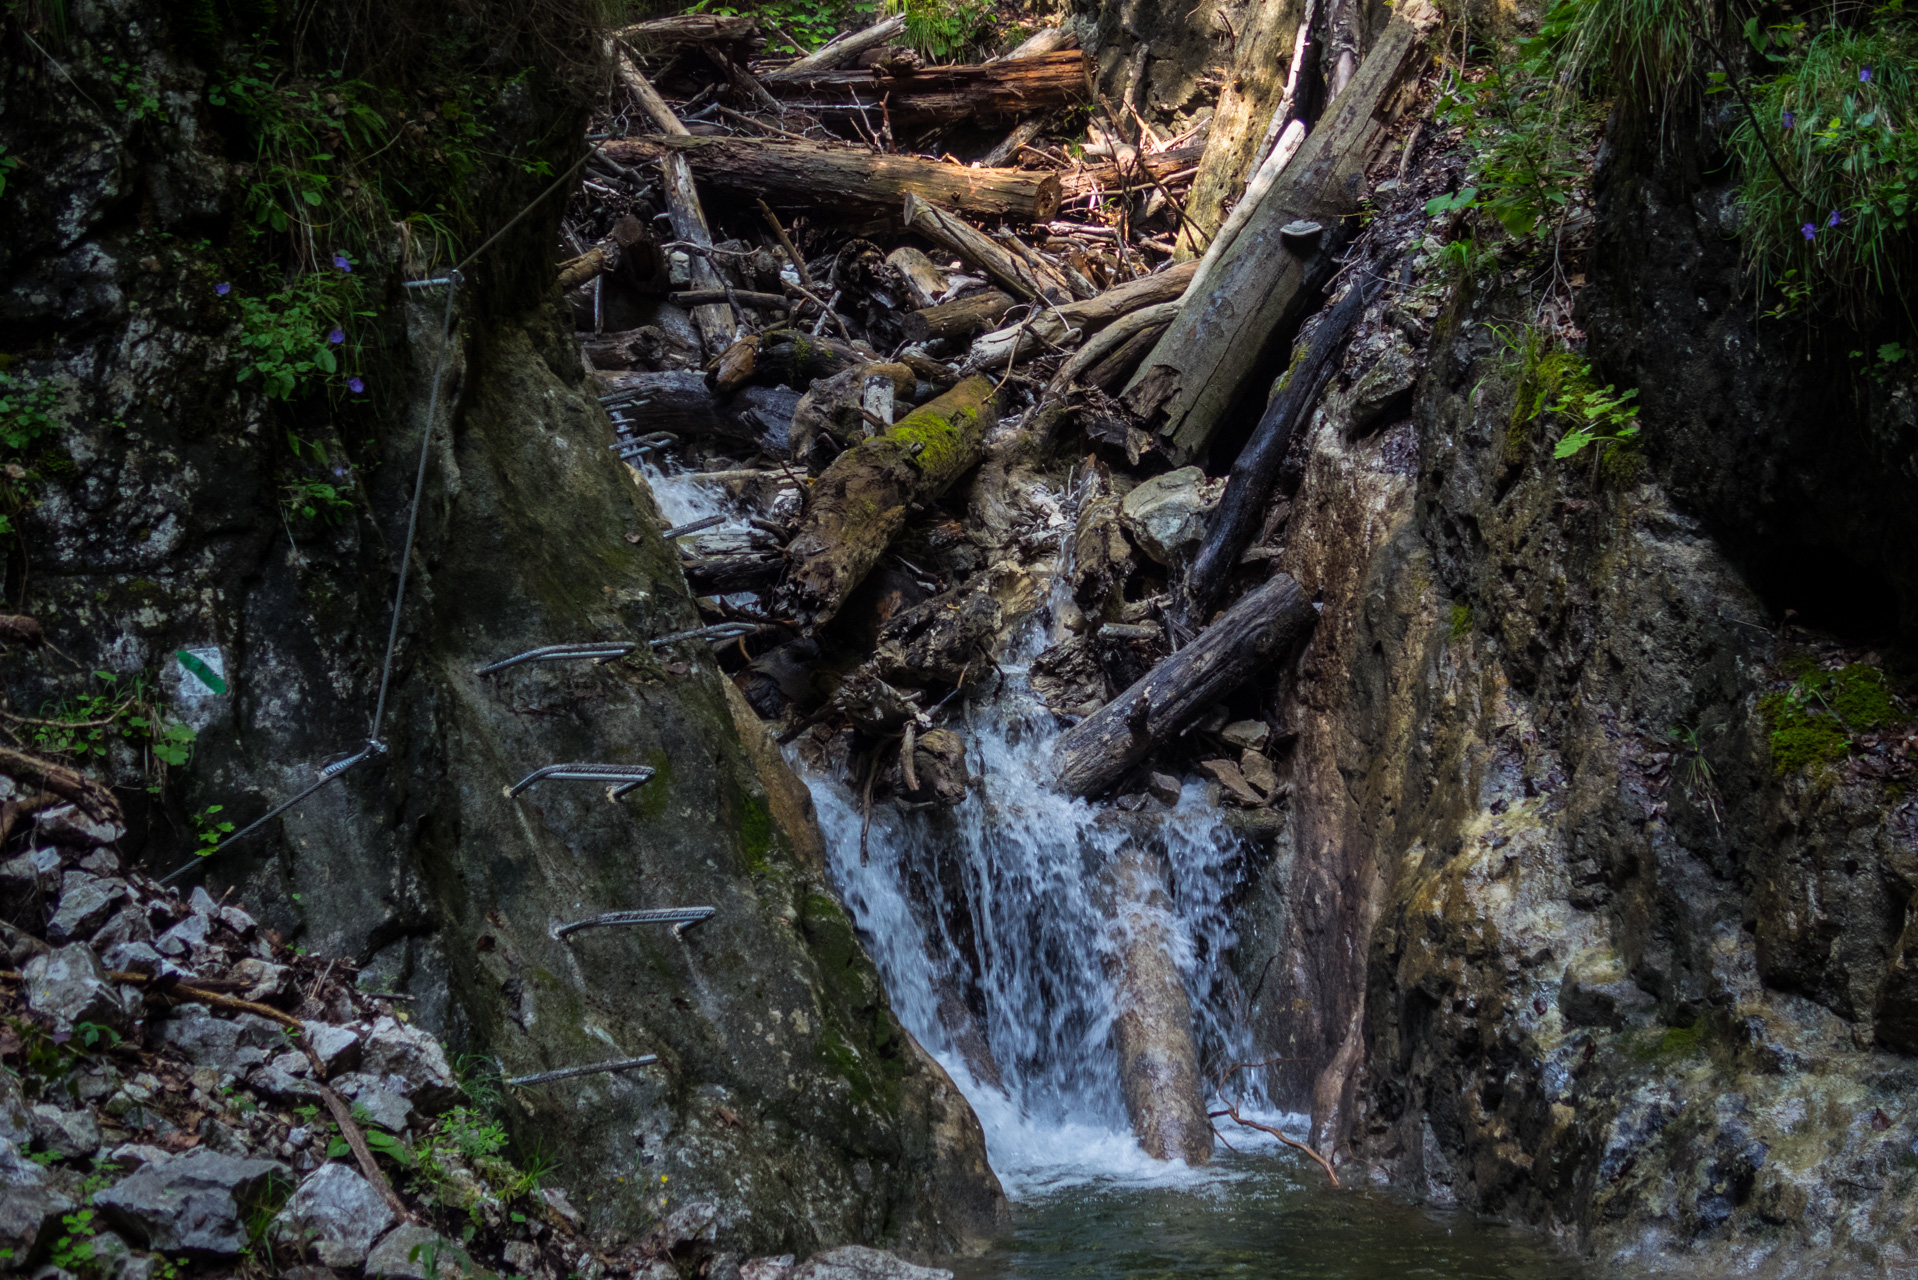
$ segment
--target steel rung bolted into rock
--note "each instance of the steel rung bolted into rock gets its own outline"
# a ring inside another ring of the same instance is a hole
[[[655,1064],[658,1060],[657,1055],[644,1055],[639,1057],[591,1065],[566,1068],[519,1077],[509,1078],[503,1082],[509,1086],[520,1087],[545,1083],[585,1075],[630,1069]]]
[[[503,790],[507,798],[514,798],[521,792],[541,781],[552,780],[578,780],[610,782],[616,784],[608,789],[608,800],[616,800],[645,784],[655,773],[651,766],[587,763],[565,763],[546,766],[531,773],[517,783]]]
[[[625,656],[638,647],[634,642],[606,641],[553,645],[531,650],[477,669],[475,675],[487,675],[526,662],[535,662],[586,659],[607,659]]]
[[[715,914],[717,908],[703,906],[699,907],[648,909],[609,912],[557,926],[552,929],[552,937],[562,939],[574,932],[590,928],[635,924],[664,923],[673,925],[675,934],[682,932],[684,928],[702,921]]]
[[[725,622],[683,632],[675,633],[653,639],[649,643],[651,647],[656,648],[683,641],[700,639],[713,640],[732,639],[751,634],[758,630],[758,624],[743,622]]]
[[[713,515],[669,528],[661,536],[668,541],[712,528],[724,523],[728,517],[721,515]]]

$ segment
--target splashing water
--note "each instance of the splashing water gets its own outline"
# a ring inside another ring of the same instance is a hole
[[[1000,665],[1006,679],[988,702],[972,704],[960,726],[977,781],[967,800],[952,812],[875,807],[863,860],[861,799],[836,779],[808,776],[829,846],[832,873],[881,973],[900,1021],[946,1066],[981,1118],[993,1166],[1011,1195],[1031,1195],[1094,1179],[1156,1184],[1204,1176],[1144,1154],[1129,1128],[1111,1036],[1117,1005],[1118,912],[1100,883],[1103,866],[1140,829],[1115,813],[1056,793],[1049,784],[1060,728],[1029,688],[1026,665],[1048,639],[1053,608],[1028,621]],[[1192,1000],[1201,1059],[1238,1060],[1242,1038],[1225,1013],[1229,979],[1220,957],[1234,939],[1222,905],[1238,872],[1239,849],[1195,786],[1189,786],[1155,832],[1167,866],[1170,949]]]

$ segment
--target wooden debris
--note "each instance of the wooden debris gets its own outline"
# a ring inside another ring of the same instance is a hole
[[[1407,94],[1405,90],[1429,57],[1426,39],[1439,23],[1439,12],[1423,0],[1401,3],[1372,54],[1229,244],[1217,239],[1208,251],[1184,307],[1127,387],[1127,403],[1139,417],[1154,424],[1161,450],[1178,466],[1202,455],[1227,412],[1242,399],[1275,331],[1302,311],[1315,269],[1344,238],[1338,230],[1363,196],[1363,174]],[[1330,227],[1318,253],[1305,259],[1283,247],[1279,228],[1302,218]]]
[[[913,195],[906,196],[903,216],[908,227],[984,270],[1017,295],[1034,301],[1064,304],[1073,300],[1072,288],[1061,273],[1033,255],[1030,250],[1008,237],[1012,247],[997,242],[955,215]]]
[[[974,335],[1002,318],[1016,303],[1012,296],[999,290],[987,290],[967,297],[925,308],[907,314],[900,323],[906,341],[918,343],[937,338],[962,338]]]
[[[749,16],[725,16],[714,14],[686,13],[647,20],[618,29],[613,35],[642,55],[663,54],[689,44],[742,44],[755,38],[759,32],[757,21]]]
[[[811,54],[760,77],[769,86],[789,79],[802,80],[811,74],[842,66],[866,50],[884,45],[905,31],[905,14],[901,12],[886,17],[864,29],[838,37]]]
[[[1280,573],[1239,600],[1191,644],[1171,656],[1097,712],[1067,732],[1057,746],[1057,784],[1068,794],[1084,796],[1104,792],[1142,760],[1153,746],[1177,735],[1222,697],[1305,635],[1316,622],[1316,609],[1291,577]]]
[[[879,155],[855,146],[737,137],[648,136],[607,142],[604,151],[618,161],[660,163],[668,154],[679,158],[702,180],[719,187],[749,192],[781,206],[894,211],[903,197],[914,196],[979,217],[1045,221],[1058,211],[1060,196],[1060,177],[1048,171],[1009,169],[973,169],[910,156]]]
[[[1073,50],[973,66],[940,66],[890,74],[876,70],[831,70],[807,73],[785,69],[762,78],[768,91],[795,107],[821,117],[875,110],[882,101],[895,127],[973,118],[984,121],[1002,120],[1090,101],[1092,96],[1085,55]]]
[[[1049,347],[1071,342],[1073,331],[1091,332],[1144,307],[1182,299],[1197,270],[1198,263],[1185,263],[1117,286],[1088,299],[1076,300],[1041,312],[1025,324],[1009,326],[982,336],[974,342],[970,357],[976,368],[1027,357]]]
[[[910,508],[937,498],[982,459],[986,431],[996,419],[993,383],[976,375],[906,416],[890,430],[866,440],[838,456],[814,484],[804,518],[788,549],[793,564],[776,595],[776,604],[810,629],[832,618],[904,526]]]

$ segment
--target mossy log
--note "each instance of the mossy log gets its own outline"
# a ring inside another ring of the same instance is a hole
[[[742,339],[727,350],[708,377],[709,384],[721,395],[730,395],[747,385],[791,387],[803,393],[816,379],[836,376],[856,360],[850,348],[821,336],[810,335],[800,330],[784,329]]]
[[[771,93],[810,113],[827,117],[877,113],[882,100],[895,127],[966,120],[1008,120],[1037,111],[1089,102],[1093,93],[1083,52],[1061,51],[982,65],[954,65],[912,69],[890,74],[874,69],[848,69],[807,74],[782,72],[764,78]]]
[[[1091,796],[1107,790],[1144,759],[1154,744],[1170,740],[1256,671],[1264,668],[1312,628],[1318,613],[1292,577],[1280,573],[1239,600],[1191,644],[1164,660],[1108,704],[1064,734],[1056,751],[1058,786],[1070,795]]]
[[[1417,91],[1417,74],[1431,56],[1426,39],[1439,23],[1439,12],[1423,0],[1402,3],[1372,53],[1229,243],[1223,236],[1209,248],[1180,313],[1127,386],[1126,403],[1159,437],[1159,448],[1176,467],[1202,457],[1220,423],[1248,392],[1277,332],[1311,304],[1315,274],[1347,236],[1344,227],[1365,194],[1364,174],[1398,112]],[[1281,228],[1298,220],[1318,222],[1326,229],[1315,251],[1298,252],[1286,245]]]
[[[775,595],[783,613],[813,628],[831,619],[891,544],[914,508],[934,501],[982,459],[986,434],[997,417],[993,382],[975,375],[913,412],[885,432],[864,441],[837,457],[812,486],[808,507],[797,534],[789,545],[790,571]]]
[[[977,217],[1045,221],[1056,214],[1060,200],[1060,177],[1046,170],[976,169],[910,156],[876,154],[861,147],[762,138],[654,135],[607,142],[603,152],[619,163],[659,162],[668,156],[679,156],[699,179],[715,186],[754,193],[775,205],[892,212],[910,194]]]

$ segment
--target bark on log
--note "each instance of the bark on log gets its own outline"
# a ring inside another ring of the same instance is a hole
[[[1067,202],[1084,198],[1096,192],[1136,192],[1174,180],[1176,175],[1199,164],[1206,149],[1202,144],[1170,148],[1160,153],[1140,153],[1133,159],[1084,166],[1061,174],[1061,197]]]
[[[1145,306],[1181,299],[1187,292],[1199,264],[1188,262],[1117,286],[1091,298],[1044,310],[1022,326],[1007,326],[976,339],[968,356],[974,367],[983,367],[1009,359],[1024,360],[1050,345],[1061,345],[1069,340],[1071,330],[1093,331]]]
[[[1161,328],[1170,322],[1179,307],[1175,300],[1142,307],[1118,318],[1084,343],[1060,368],[1048,386],[1048,394],[1060,394],[1092,366],[1112,353],[1145,330]]]
[[[768,90],[791,106],[827,117],[876,111],[882,101],[895,127],[973,119],[1004,120],[1089,101],[1092,95],[1085,56],[1076,50],[981,65],[931,67],[890,74],[872,68],[804,73],[785,71],[763,78]]]
[[[993,383],[984,377],[972,377],[910,414],[886,432],[863,441],[834,460],[813,485],[805,516],[788,549],[792,568],[777,592],[782,613],[814,628],[831,619],[889,546],[913,507],[933,501],[982,459],[985,436],[996,416]]]
[[[978,162],[979,167],[989,168],[1013,164],[1017,160],[1021,150],[1031,144],[1045,132],[1049,118],[1044,115],[1034,115],[1019,123]]]
[[[722,395],[731,395],[747,384],[766,386],[782,385],[803,391],[816,379],[835,376],[855,361],[850,349],[823,337],[817,337],[798,330],[778,330],[743,340],[725,354],[729,357],[710,376],[710,385]]]
[[[1087,797],[1109,789],[1146,756],[1153,745],[1173,738],[1212,705],[1310,630],[1318,615],[1293,578],[1280,574],[1246,595],[1198,637],[1062,737],[1057,748],[1059,788],[1068,794]]]
[[[609,234],[578,258],[561,265],[558,274],[558,283],[562,293],[568,292],[592,280],[615,265],[624,254],[637,248],[646,238],[644,225],[628,213],[616,220]]]
[[[1084,385],[1095,388],[1109,395],[1115,393],[1156,343],[1165,328],[1163,323],[1139,330],[1121,346],[1085,372],[1080,378]],[[1136,438],[1144,440],[1141,433]]]
[[[612,384],[606,408],[613,412],[625,411],[633,421],[629,430],[646,433],[665,431],[686,439],[713,439],[756,446],[778,456],[784,453],[800,393],[783,387],[749,386],[722,400],[708,387],[706,377],[692,369],[662,372],[621,374],[607,380]]]
[[[696,558],[682,562],[688,585],[695,594],[724,594],[758,589],[776,582],[785,566],[784,556],[777,552],[748,552]]]
[[[617,30],[613,35],[645,54],[663,53],[688,44],[735,44],[750,40],[758,35],[757,21],[749,16],[723,16],[711,14],[679,14],[640,22]]]
[[[752,192],[780,205],[887,211],[897,209],[902,198],[912,195],[980,217],[1044,221],[1056,214],[1060,197],[1059,176],[1046,171],[1009,169],[976,169],[909,156],[875,154],[863,148],[769,139],[714,136],[650,136],[606,142],[604,152],[622,163],[659,162],[669,155],[679,157],[700,179],[717,186]]]
[[[1296,427],[1308,416],[1334,369],[1334,362],[1370,299],[1360,283],[1353,284],[1334,306],[1280,380],[1253,435],[1232,466],[1220,505],[1213,513],[1205,539],[1190,568],[1185,586],[1185,618],[1189,623],[1207,617],[1234,567],[1267,513],[1270,497]]]
[[[988,62],[1009,61],[1040,56],[1074,48],[1078,41],[1076,33],[1070,27],[1053,27],[1039,30],[1001,58],[992,59]]]
[[[1438,25],[1439,13],[1424,0],[1405,0],[1346,91],[1329,110],[1230,244],[1210,249],[1179,314],[1127,388],[1127,404],[1156,430],[1161,451],[1177,466],[1202,455],[1223,416],[1242,398],[1279,328],[1308,304],[1311,273],[1345,239],[1344,220],[1356,211],[1363,194],[1364,172],[1397,112],[1415,89],[1416,73],[1428,56],[1425,37]],[[1283,245],[1281,227],[1300,219],[1319,222],[1325,229],[1316,253],[1303,257]]]
[[[1256,164],[1268,122],[1283,95],[1301,21],[1310,6],[1309,0],[1262,0],[1241,19],[1233,68],[1222,87],[1202,158],[1184,206],[1186,223],[1177,239],[1181,256],[1197,256],[1225,220],[1225,202],[1239,193]]]
[[[1017,303],[1010,294],[994,289],[908,313],[902,318],[901,330],[908,342],[919,343],[936,338],[955,338],[970,337],[995,323]]]
[[[662,188],[675,238],[694,246],[689,252],[689,272],[692,285],[699,290],[723,290],[725,286],[704,250],[711,250],[712,239],[689,167],[684,158],[670,151],[656,157],[662,176]],[[619,77],[647,117],[666,135],[687,135],[687,131],[650,83],[622,53],[614,60]],[[708,305],[695,308],[691,316],[708,360],[718,358],[734,337],[734,318],[729,306]]]
[[[788,77],[803,78],[809,74],[840,67],[864,51],[887,43],[905,30],[904,12],[886,17],[864,29],[837,37],[813,53],[775,70],[761,74],[760,79],[768,85]]]
[[[885,258],[886,265],[892,268],[906,285],[916,306],[922,309],[933,307],[949,287],[946,275],[920,250],[908,246],[895,249]]]
[[[1063,304],[1072,301],[1072,290],[1059,273],[1033,261],[1030,257],[1012,252],[956,216],[913,195],[906,196],[903,217],[908,227],[989,273],[1016,295],[1030,300]]]
[[[1118,1013],[1112,1028],[1122,1091],[1134,1132],[1146,1154],[1158,1160],[1182,1159],[1193,1166],[1210,1163],[1214,1138],[1206,1112],[1192,1029],[1192,1009],[1174,954],[1174,938],[1168,924],[1170,909],[1159,861],[1130,843],[1117,853],[1107,872],[1118,931],[1117,990]]]

